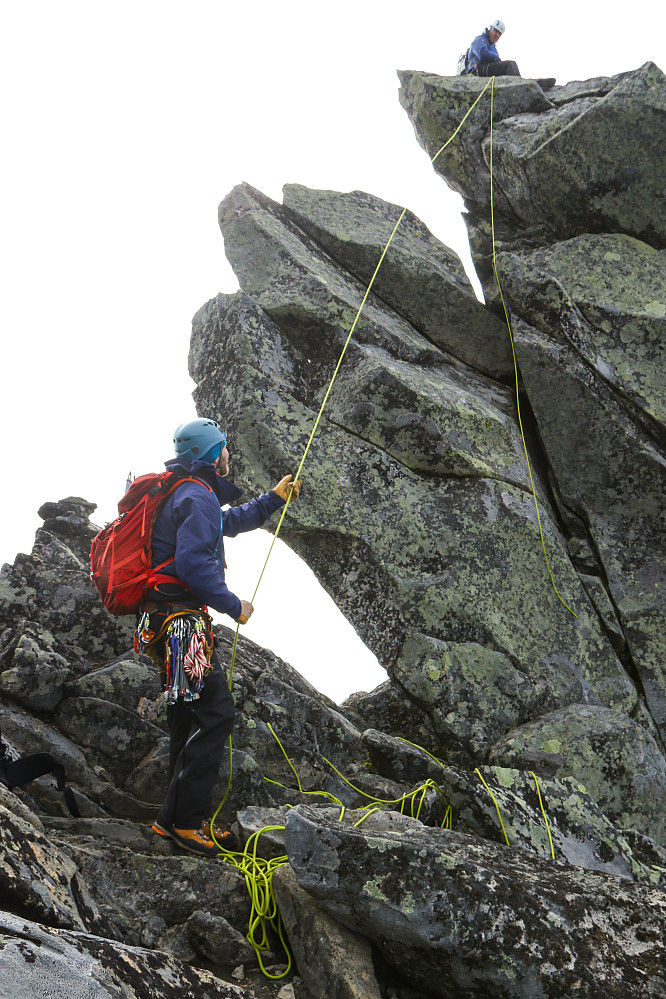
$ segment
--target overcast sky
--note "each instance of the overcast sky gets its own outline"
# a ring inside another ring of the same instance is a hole
[[[159,470],[170,455],[173,428],[195,414],[187,365],[191,316],[217,292],[237,290],[217,225],[217,204],[234,185],[245,180],[279,201],[284,182],[345,191],[359,188],[411,209],[469,265],[460,200],[435,176],[398,101],[397,68],[452,75],[460,52],[496,16],[507,23],[499,55],[517,60],[524,76],[556,76],[559,83],[634,69],[651,59],[664,68],[655,5],[641,1],[602,22],[587,4],[508,2],[495,5],[348,0],[325,6],[300,0],[224,2],[5,0],[1,8],[2,156],[2,427],[6,454],[0,534],[0,563],[30,550],[42,502],[77,494],[97,503],[96,524],[112,519],[128,472]],[[255,615],[243,633],[274,650],[337,700],[359,687],[369,690],[384,675],[325,596],[313,598],[314,578],[279,542],[258,595]],[[229,547],[229,584],[245,599],[254,591],[268,538],[242,538]]]

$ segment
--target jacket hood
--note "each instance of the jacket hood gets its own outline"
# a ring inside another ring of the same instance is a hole
[[[180,455],[165,462],[165,467],[170,471],[176,471],[188,476],[190,475],[201,479],[206,482],[212,487],[222,506],[237,500],[242,496],[242,491],[230,481],[218,474],[212,464],[187,455]]]

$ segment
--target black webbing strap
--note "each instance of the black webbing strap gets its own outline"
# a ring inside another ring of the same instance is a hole
[[[66,785],[65,768],[50,753],[42,752],[31,755],[12,761],[5,751],[0,758],[0,781],[10,789],[27,784],[44,775],[53,774],[56,780],[57,789],[63,793],[66,804],[72,816],[80,818],[80,812],[73,793],[70,787]]]

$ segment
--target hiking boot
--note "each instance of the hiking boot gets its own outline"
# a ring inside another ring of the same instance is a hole
[[[186,829],[173,827],[171,831],[171,838],[179,845],[185,849],[202,856],[213,857],[219,857],[221,850],[210,837],[210,822],[203,821],[199,829]],[[222,843],[223,839],[218,837],[218,842]]]
[[[169,838],[174,839],[172,827],[163,821],[157,820],[152,824],[152,831],[165,838]]]
[[[202,827],[207,834],[211,837],[211,828],[216,840],[225,851],[236,851],[238,847],[238,843],[234,833],[212,824],[212,821],[205,821]]]

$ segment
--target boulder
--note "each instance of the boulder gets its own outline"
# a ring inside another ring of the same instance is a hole
[[[506,379],[513,375],[510,341],[506,327],[477,300],[457,254],[436,239],[414,214],[359,190],[346,194],[313,190],[301,185],[289,184],[284,187],[283,198],[286,214],[291,219],[348,271],[366,285],[370,282],[389,239],[391,243],[373,284],[373,291],[438,346],[472,367],[495,378]]]
[[[155,723],[166,730],[166,705],[162,696],[163,684],[155,664],[145,656],[137,656],[133,651],[127,651],[114,661],[82,676],[67,686],[68,695],[74,697],[93,698],[110,702],[131,711],[139,713],[145,720]]]
[[[368,729],[363,734],[363,741],[368,750],[367,765],[387,777],[396,777],[404,782],[412,784],[430,779],[439,780],[446,765],[423,748],[405,739],[372,729]]]
[[[3,986],[12,999],[34,999],[36,987],[52,999],[99,999],[142,999],[148,994],[155,999],[193,999],[204,996],[208,999],[242,999],[248,994],[242,988],[219,980],[206,971],[193,968],[162,952],[124,945],[99,936],[54,929],[8,913],[0,913],[0,946],[2,950]]]
[[[163,739],[163,732],[155,726],[141,718],[136,711],[130,711],[108,701],[93,697],[71,697],[62,702],[57,712],[57,723],[60,729],[80,745],[86,747],[88,758],[109,769],[121,783],[129,777],[140,762],[156,744]]]
[[[593,999],[636,999],[665,990],[666,980],[662,958],[662,938],[666,915],[666,894],[661,890],[604,874],[555,865],[522,850],[513,850],[449,831],[426,828],[415,820],[403,819],[403,827],[356,827],[302,806],[289,813],[286,829],[287,853],[299,886],[315,898],[327,913],[353,931],[369,938],[387,962],[427,996],[466,999],[486,993],[519,998],[530,994],[556,998],[579,992]]]
[[[90,578],[90,562],[80,538],[74,543],[69,535],[60,536],[43,528],[37,532],[31,555],[18,554],[13,566],[4,565],[0,571],[0,629],[15,627],[18,621],[26,618],[39,624],[73,650],[74,654],[92,665],[102,664],[131,647],[133,626],[130,619],[113,617],[106,611]],[[90,538],[97,529],[90,525],[85,540],[89,550]],[[50,523],[59,524],[58,518]]]
[[[437,742],[431,717],[411,699],[396,681],[386,681],[370,692],[363,691],[351,694],[339,708],[361,731],[372,728],[404,738],[421,745],[436,748]]]
[[[572,348],[520,321],[513,323],[518,359],[563,506],[586,522],[607,579],[608,589],[652,714],[664,737],[666,716],[666,677],[663,670],[666,653],[666,590],[665,559],[666,517],[662,500],[666,486],[666,460],[662,445],[630,418],[625,404]]]
[[[54,846],[43,832],[4,806],[0,804],[0,885],[4,904],[39,921],[69,929],[84,930],[105,935],[113,935],[111,928],[100,912],[74,862]]]
[[[502,766],[534,771],[539,775],[554,777],[576,776],[608,818],[620,829],[636,829],[666,847],[666,760],[659,744],[650,731],[623,713],[598,706],[579,704],[565,708],[514,729],[492,747],[489,761]]]
[[[504,193],[514,213],[525,224],[545,224],[562,239],[585,232],[622,232],[646,241],[659,248],[666,246],[666,209],[662,195],[666,179],[664,125],[666,114],[666,77],[654,63],[649,62],[621,80],[603,97],[578,97],[550,112],[499,122],[492,135],[494,181]],[[482,147],[484,159],[489,162],[490,136],[485,137]],[[615,141],[606,141],[610,133]]]
[[[372,950],[369,941],[332,919],[313,897],[300,888],[292,871],[287,865],[276,870],[273,880],[275,895],[291,947],[307,988],[314,999],[380,999],[381,993],[372,965]]]
[[[426,710],[432,719],[439,747],[447,760],[453,762],[480,762],[485,759],[492,744],[513,727],[544,712],[557,698],[557,679],[519,668],[505,655],[477,643],[446,642],[412,631],[404,642],[399,659],[391,672],[392,678],[404,688],[410,698]]]
[[[91,542],[100,529],[88,520],[98,506],[80,497],[68,497],[56,502],[45,502],[38,511],[38,515],[44,522],[44,530],[50,534],[60,537],[77,556],[83,561],[89,560]]]
[[[86,667],[71,649],[56,640],[52,634],[38,623],[22,620],[15,629],[10,629],[0,656],[6,666],[0,674],[0,689],[14,700],[26,707],[49,713],[55,709],[63,698],[66,683]]]
[[[467,772],[448,767],[439,775],[439,784],[445,800],[450,807],[454,830],[499,843],[530,850],[545,858],[552,858],[555,862],[607,873],[656,885],[665,883],[663,861],[658,851],[648,859],[645,851],[634,847],[624,832],[617,829],[578,780],[570,777],[558,778],[537,777],[535,772],[494,766]]]
[[[666,434],[666,361],[663,344],[666,333],[666,257],[652,246],[629,236],[612,234],[587,234],[517,254],[501,254],[498,263],[502,284],[512,308],[527,322],[553,337],[570,344],[579,356],[630,410],[659,438]]]
[[[415,71],[402,71],[398,73],[400,81],[400,104],[409,116],[419,143],[434,163],[434,170],[446,180],[447,184],[470,202],[488,205],[490,198],[490,177],[482,146],[489,132],[491,92],[493,97],[493,120],[495,127],[505,119],[518,120],[524,117],[530,121],[553,110],[553,105],[534,80],[507,77],[497,78],[492,85],[490,80],[476,77],[445,77]],[[499,210],[507,215],[513,215],[511,205],[499,190],[497,194]],[[460,132],[446,148],[442,148],[461,124]]]
[[[250,901],[243,876],[229,864],[215,863],[205,865],[205,876],[202,868],[203,860],[195,855],[179,853],[169,856],[148,852],[148,842],[141,852],[105,841],[105,849],[100,852],[98,836],[73,836],[67,833],[67,848],[98,904],[113,912],[115,923],[126,942],[137,943],[154,914],[159,914],[165,927],[181,926],[197,911],[205,911],[224,918],[240,932],[247,933],[250,911]]]
[[[235,967],[240,963],[255,962],[255,952],[243,934],[234,928],[223,915],[214,915],[206,911],[196,910],[188,919],[185,925],[188,940],[197,952],[217,966],[230,966]]]
[[[590,86],[544,95],[534,81],[501,77],[484,94],[456,139],[435,161],[434,169],[479,210],[488,208],[490,197],[490,102],[493,93],[493,174],[497,210],[520,230],[540,225],[559,240],[584,233],[621,232],[646,241],[659,248],[666,245],[666,211],[662,194],[666,182],[664,137],[665,91],[664,74],[650,61],[637,70]],[[488,82],[482,78],[448,78],[413,72],[402,72],[400,98],[422,146],[432,158],[451,135]]]
[[[17,756],[25,756],[41,752],[50,753],[64,768],[82,814],[88,816],[93,816],[108,810],[116,816],[148,817],[154,815],[154,807],[125,793],[114,785],[112,776],[99,766],[89,767],[82,749],[57,729],[18,707],[5,704],[0,700],[0,729],[6,739],[10,740]],[[62,794],[53,790],[48,783],[49,778],[44,778],[29,785],[30,793],[39,799],[40,805],[52,814],[63,814]]]

